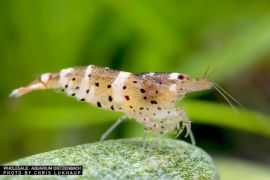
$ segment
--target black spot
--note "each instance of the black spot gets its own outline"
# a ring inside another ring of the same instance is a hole
[[[87,88],[86,93],[89,93],[89,89],[88,90]]]
[[[123,108],[119,107],[119,111],[120,110]]]
[[[62,89],[60,90],[63,92],[66,90]]]
[[[154,127],[156,127],[156,124],[154,124]]]
[[[75,81],[77,79],[74,77],[73,76],[72,81]]]
[[[137,83],[137,81],[133,81],[133,83]]]
[[[102,107],[100,102],[97,102],[97,106],[100,107]]]
[[[178,74],[178,79],[183,80],[184,79],[184,75],[180,74],[179,76]]]
[[[164,126],[161,126],[162,129],[164,129]]]
[[[152,103],[150,104],[157,104],[157,101],[153,100],[149,101]]]
[[[94,84],[98,87],[99,85],[98,81],[97,83]]]
[[[77,86],[76,89],[77,90],[79,90],[81,88]]]
[[[147,98],[145,95],[144,97],[145,101]]]
[[[133,108],[133,106],[130,106],[130,108]]]
[[[161,110],[161,107],[158,107],[158,110]]]
[[[140,89],[141,93],[145,93],[145,90],[144,89]]]
[[[153,113],[154,117],[156,114],[157,113]]]
[[[137,111],[133,110],[134,113]]]
[[[146,108],[146,110],[149,110],[149,108]]]
[[[166,112],[169,114],[170,114],[170,111]]]
[[[158,91],[156,89],[156,94],[158,94]]]
[[[111,109],[114,110],[114,106],[112,104]]]
[[[108,100],[111,102],[113,98],[110,96],[109,95]]]
[[[89,74],[88,76],[90,79],[91,75],[91,74]]]
[[[107,85],[107,88],[111,88],[111,85]]]
[[[160,134],[163,134],[165,132],[161,131]]]
[[[127,95],[126,94],[125,98],[127,101],[130,100],[129,96]]]
[[[142,110],[145,108],[141,107],[138,109]]]
[[[123,86],[123,89],[126,89],[126,86]]]
[[[71,96],[75,96],[77,94],[73,93],[72,92]]]
[[[81,101],[85,101],[85,99],[83,98],[81,99],[79,100]]]
[[[68,88],[68,85],[66,83],[65,88]]]

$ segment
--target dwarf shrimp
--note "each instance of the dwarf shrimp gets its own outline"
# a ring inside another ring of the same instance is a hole
[[[183,109],[176,107],[176,103],[182,99],[187,93],[209,89],[213,87],[219,91],[226,99],[225,92],[218,86],[206,78],[192,78],[185,74],[174,72],[173,73],[163,72],[143,73],[135,74],[128,72],[114,70],[109,68],[105,68],[92,65],[87,66],[63,69],[59,72],[42,74],[39,78],[29,85],[13,90],[10,96],[16,97],[21,96],[32,91],[42,89],[62,89],[67,95],[72,96],[81,101],[98,106],[96,107],[114,111],[119,111],[125,113],[100,137],[103,141],[116,126],[126,119],[131,118],[143,125],[145,133],[152,132],[154,136],[161,134],[176,133],[180,134],[186,128],[186,136],[190,135],[192,143],[195,144],[191,129],[191,122]]]

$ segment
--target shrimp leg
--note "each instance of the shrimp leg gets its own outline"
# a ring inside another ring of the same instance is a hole
[[[124,115],[120,117],[107,131],[101,136],[100,141],[102,141],[107,138],[108,135],[122,122],[126,119],[128,119],[128,116],[126,115]]]

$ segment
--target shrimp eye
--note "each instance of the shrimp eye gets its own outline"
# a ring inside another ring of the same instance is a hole
[[[178,79],[183,80],[184,79],[184,75],[180,74],[179,76],[178,74]]]

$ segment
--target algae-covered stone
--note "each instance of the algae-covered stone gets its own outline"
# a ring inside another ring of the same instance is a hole
[[[210,156],[201,149],[182,141],[164,138],[150,139],[146,139],[146,147],[143,149],[143,139],[139,138],[132,139],[124,139],[104,141],[95,143],[75,146],[35,155],[9,163],[9,165],[83,165],[83,176],[69,176],[69,178],[92,179],[203,179],[218,179],[217,170]],[[56,179],[67,178],[67,176],[20,176],[20,179],[25,179],[41,177],[50,179],[54,178]],[[5,178],[16,178],[16,176],[5,176]]]

